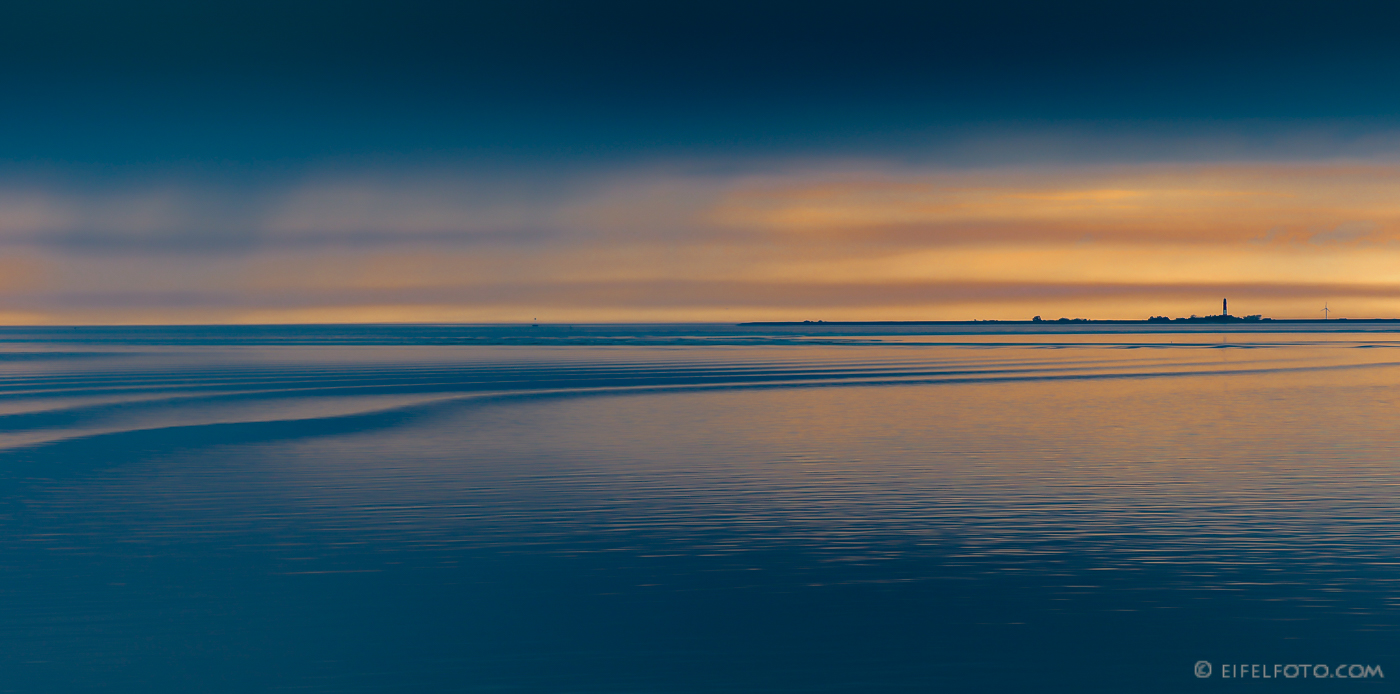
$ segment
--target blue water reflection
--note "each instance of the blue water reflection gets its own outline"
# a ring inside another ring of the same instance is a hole
[[[1400,343],[1391,332],[1009,330],[762,330],[717,326],[557,326],[551,327],[333,326],[313,328],[57,328],[2,330],[0,647],[4,691],[478,691],[577,692],[1180,691],[1245,685],[1193,676],[1194,662],[1395,664],[1400,553],[1396,524]]]

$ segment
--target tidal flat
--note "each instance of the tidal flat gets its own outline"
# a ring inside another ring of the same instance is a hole
[[[1178,692],[1221,688],[1222,664],[1368,664],[1400,676],[1400,332],[1389,326],[736,326],[696,325],[76,327],[0,328],[0,692]],[[1196,662],[1213,662],[1212,678],[1197,678]]]

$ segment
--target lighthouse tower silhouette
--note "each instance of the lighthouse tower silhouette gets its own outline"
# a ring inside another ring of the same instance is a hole
[[[1222,316],[1228,316],[1228,299],[1223,297],[1222,302]]]

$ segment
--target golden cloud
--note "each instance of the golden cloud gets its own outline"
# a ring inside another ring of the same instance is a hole
[[[385,176],[309,181],[248,195],[172,186],[137,192],[0,191],[0,236],[8,261],[0,308],[27,322],[332,320],[523,320],[545,313],[558,320],[731,320],[786,318],[797,309],[826,318],[985,318],[1075,314],[1120,317],[1208,312],[1225,292],[1246,312],[1308,317],[1324,301],[1353,301],[1350,314],[1400,315],[1400,167],[1375,164],[1289,164],[1093,166],[943,171],[835,163],[761,175],[689,175],[675,170],[616,172],[546,195],[521,182],[491,183],[425,173],[418,179]]]

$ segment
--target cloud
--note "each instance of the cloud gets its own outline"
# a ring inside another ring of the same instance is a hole
[[[487,319],[537,310],[559,310],[574,320],[676,317],[716,319],[735,309],[829,309],[853,316],[890,307],[918,307],[923,315],[991,310],[1059,314],[1056,306],[1115,307],[1132,317],[1151,301],[1155,312],[1200,312],[1201,297],[1225,293],[1262,302],[1253,312],[1298,311],[1318,297],[1355,296],[1400,305],[1392,290],[1400,278],[1400,167],[1372,163],[1080,166],[948,170],[874,162],[769,162],[763,169],[667,166],[581,171],[549,181],[425,169],[339,171],[251,186],[218,185],[194,179],[141,186],[0,185],[0,250],[17,270],[0,290],[0,308],[67,321],[98,314],[108,321],[289,316],[295,311],[334,309],[337,316],[420,316],[430,306],[440,315]]]
[[[1087,237],[1106,243],[1352,242],[1359,239],[1388,240],[1400,234],[1400,167],[1372,164],[1070,166],[969,170],[946,170],[840,161],[793,166],[763,175],[691,173],[680,167],[580,173],[566,185],[542,186],[527,177],[503,178],[438,171],[379,172],[314,176],[259,188],[172,183],[110,190],[0,189],[0,240],[77,251],[226,253],[258,248],[477,244],[528,245],[543,243],[626,244],[745,242],[821,245],[851,249],[979,243],[1074,242]]]
[[[1354,225],[1358,215],[1368,220],[1368,232],[1385,239],[1400,235],[1400,203],[1395,202],[1400,186],[1400,169],[1391,166],[1263,165],[1199,166],[1076,167],[923,173],[803,176],[754,180],[729,192],[715,211],[716,224],[799,235],[824,241],[857,238],[869,243],[913,245],[1043,241],[1072,242],[1089,235],[1098,241],[1125,243],[1187,243],[1214,244],[1258,240],[1269,229],[1269,240],[1323,226]]]
[[[1365,240],[1375,240],[1380,227],[1377,223],[1370,221],[1351,221],[1338,224],[1335,228],[1316,233],[1308,238],[1309,242],[1317,245],[1354,243]]]
[[[27,187],[0,191],[0,243],[53,249],[63,253],[227,255],[244,254],[266,248],[385,246],[427,244],[534,243],[554,237],[552,212],[558,201],[530,205],[522,191],[501,191],[467,178],[435,177],[390,181],[381,175],[335,180],[313,180],[275,186],[249,187],[164,183],[135,188],[125,186],[95,190]],[[505,200],[489,198],[493,191]]]

